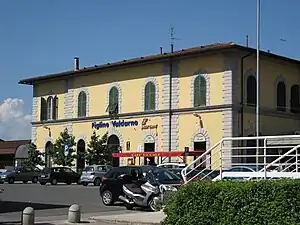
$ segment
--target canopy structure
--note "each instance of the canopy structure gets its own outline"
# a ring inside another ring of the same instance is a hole
[[[174,157],[193,156],[199,156],[203,154],[203,151],[192,151],[190,152],[131,152],[115,153],[111,154],[116,158],[129,157]]]
[[[176,157],[177,157],[184,162],[186,161],[186,156],[199,156],[203,154],[204,152],[205,151],[201,151],[181,152],[171,152],[167,151],[169,152],[130,152],[114,153],[111,155],[115,158],[128,158],[128,164],[133,165],[135,164],[136,158],[138,159],[138,163],[140,166],[141,162],[140,158],[146,158],[157,157],[157,162],[159,163],[163,163],[167,158]]]

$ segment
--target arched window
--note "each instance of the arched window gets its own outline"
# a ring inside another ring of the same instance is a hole
[[[286,111],[286,87],[284,82],[282,81],[281,81],[277,83],[277,110],[280,111]]]
[[[294,113],[299,113],[299,103],[300,105],[299,100],[299,85],[293,85],[291,88],[291,99],[290,104],[291,102],[291,107],[290,111]]]
[[[52,116],[53,108],[53,97],[51,96],[49,96],[47,100],[47,120],[51,120],[53,115]]]
[[[83,91],[81,91],[78,96],[78,117],[86,117],[86,112],[87,100],[87,96],[85,92]]]
[[[112,114],[118,114],[119,112],[118,107],[120,106],[118,105],[119,99],[119,92],[117,88],[118,87],[112,87],[109,92],[109,113]]]
[[[145,87],[145,94],[144,92],[145,96],[144,109],[146,111],[151,110],[155,110],[155,94],[156,88],[154,83],[152,82],[148,82]]]
[[[256,83],[256,78],[252,75],[250,75],[247,79],[247,105],[250,106],[256,106],[257,101],[257,97],[256,88],[257,90]]]
[[[206,104],[206,91],[207,93],[206,86],[206,82],[205,78],[201,75],[197,76],[194,82],[194,107],[205,106]]]
[[[40,120],[43,121],[47,120],[47,104],[46,100],[42,97],[41,99],[40,114]]]

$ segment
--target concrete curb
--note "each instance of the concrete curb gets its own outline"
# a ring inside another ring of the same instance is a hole
[[[107,225],[110,224],[127,225],[159,225],[162,223],[152,222],[148,222],[136,221],[132,221],[117,219],[111,219],[113,220],[107,219],[95,219],[96,223],[107,224]]]

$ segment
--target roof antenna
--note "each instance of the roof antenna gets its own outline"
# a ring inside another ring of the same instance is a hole
[[[180,39],[175,37],[174,27],[171,25],[170,32],[170,37],[171,49],[171,53],[175,52],[174,51],[174,41],[176,40],[180,40]]]

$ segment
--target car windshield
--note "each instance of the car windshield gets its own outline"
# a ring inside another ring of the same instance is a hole
[[[50,173],[50,168],[43,168],[41,172],[44,173]]]
[[[93,172],[94,171],[94,167],[85,167],[83,171],[86,172]]]
[[[157,179],[160,181],[173,180],[181,180],[181,178],[177,175],[174,173],[165,169],[161,169],[157,168],[151,171],[152,173],[155,177]]]

